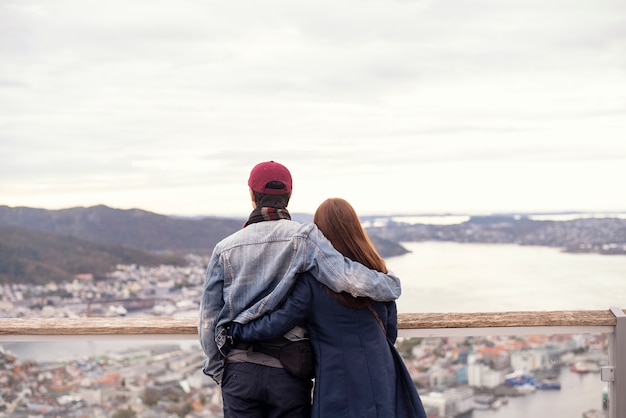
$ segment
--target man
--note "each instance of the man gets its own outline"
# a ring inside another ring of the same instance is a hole
[[[253,210],[243,229],[227,237],[216,245],[207,268],[201,303],[198,330],[201,344],[207,357],[203,371],[221,385],[225,417],[310,417],[311,380],[296,377],[288,373],[277,358],[249,347],[228,346],[227,325],[233,321],[245,323],[275,309],[291,289],[299,273],[310,271],[316,279],[337,292],[347,292],[355,296],[366,296],[379,301],[392,301],[400,296],[400,283],[397,277],[371,270],[345,257],[335,249],[314,224],[301,224],[291,220],[287,207],[292,191],[292,178],[287,168],[271,160],[255,165],[248,180]]]

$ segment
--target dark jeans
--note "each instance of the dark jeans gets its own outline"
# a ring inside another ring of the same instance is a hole
[[[224,411],[224,418],[297,418],[309,418],[311,413],[311,397],[312,381],[294,377],[283,369],[249,363],[226,363],[221,387]]]

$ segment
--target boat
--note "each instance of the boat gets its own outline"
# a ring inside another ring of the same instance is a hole
[[[534,384],[524,384],[522,385],[516,386],[514,387],[517,393],[521,395],[525,395],[528,394],[533,393],[537,390]]]
[[[587,361],[578,361],[570,366],[570,371],[578,373],[580,373],[599,372],[600,368],[598,365]]]
[[[560,382],[554,379],[546,379],[541,381],[536,384],[537,389],[548,390],[560,390],[561,386]]]
[[[491,395],[474,395],[473,404],[473,409],[478,410],[487,410],[492,408],[492,405],[495,400],[495,397]]]
[[[505,384],[510,387],[517,387],[526,385],[530,385],[534,386],[536,382],[531,375],[520,372],[514,372],[505,376]]]
[[[491,408],[490,404],[487,404],[474,400],[473,405],[473,409],[476,410],[487,410],[491,409]]]
[[[126,316],[128,312],[122,305],[113,305],[109,306],[109,312],[115,315],[122,316]]]

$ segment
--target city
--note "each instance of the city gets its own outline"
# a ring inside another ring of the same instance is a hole
[[[4,388],[0,402],[0,416],[25,417],[37,414],[44,417],[70,416],[85,417],[221,417],[221,399],[218,388],[200,370],[204,356],[198,345],[184,347],[173,342],[166,344],[138,343],[132,347],[120,347],[120,351],[40,362],[35,359],[20,359],[19,354],[3,348],[0,354],[0,385]],[[504,408],[511,397],[530,396],[541,390],[560,390],[559,375],[561,370],[596,374],[607,361],[606,335],[558,335],[554,336],[509,336],[399,339],[396,345],[406,362],[430,418],[471,416],[474,410]],[[95,280],[88,274],[78,275],[71,283],[36,285],[13,284],[0,287],[0,317],[33,317],[196,316],[207,258],[189,255],[186,267],[162,266],[149,268],[132,265],[121,265],[104,280]],[[602,393],[598,393],[596,405],[589,405],[589,414],[604,417]]]

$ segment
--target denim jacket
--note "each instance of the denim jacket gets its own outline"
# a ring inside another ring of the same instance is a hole
[[[232,321],[246,323],[275,309],[288,293],[300,273],[308,271],[319,281],[338,293],[344,291],[356,296],[366,296],[378,301],[391,301],[397,299],[401,292],[400,280],[392,274],[384,274],[370,269],[345,257],[335,249],[313,223],[304,224],[285,219],[255,223],[250,225],[224,239],[216,245],[207,268],[200,307],[198,330],[201,345],[207,357],[202,370],[220,385],[224,366],[224,353],[220,352],[226,341],[226,325]]]

